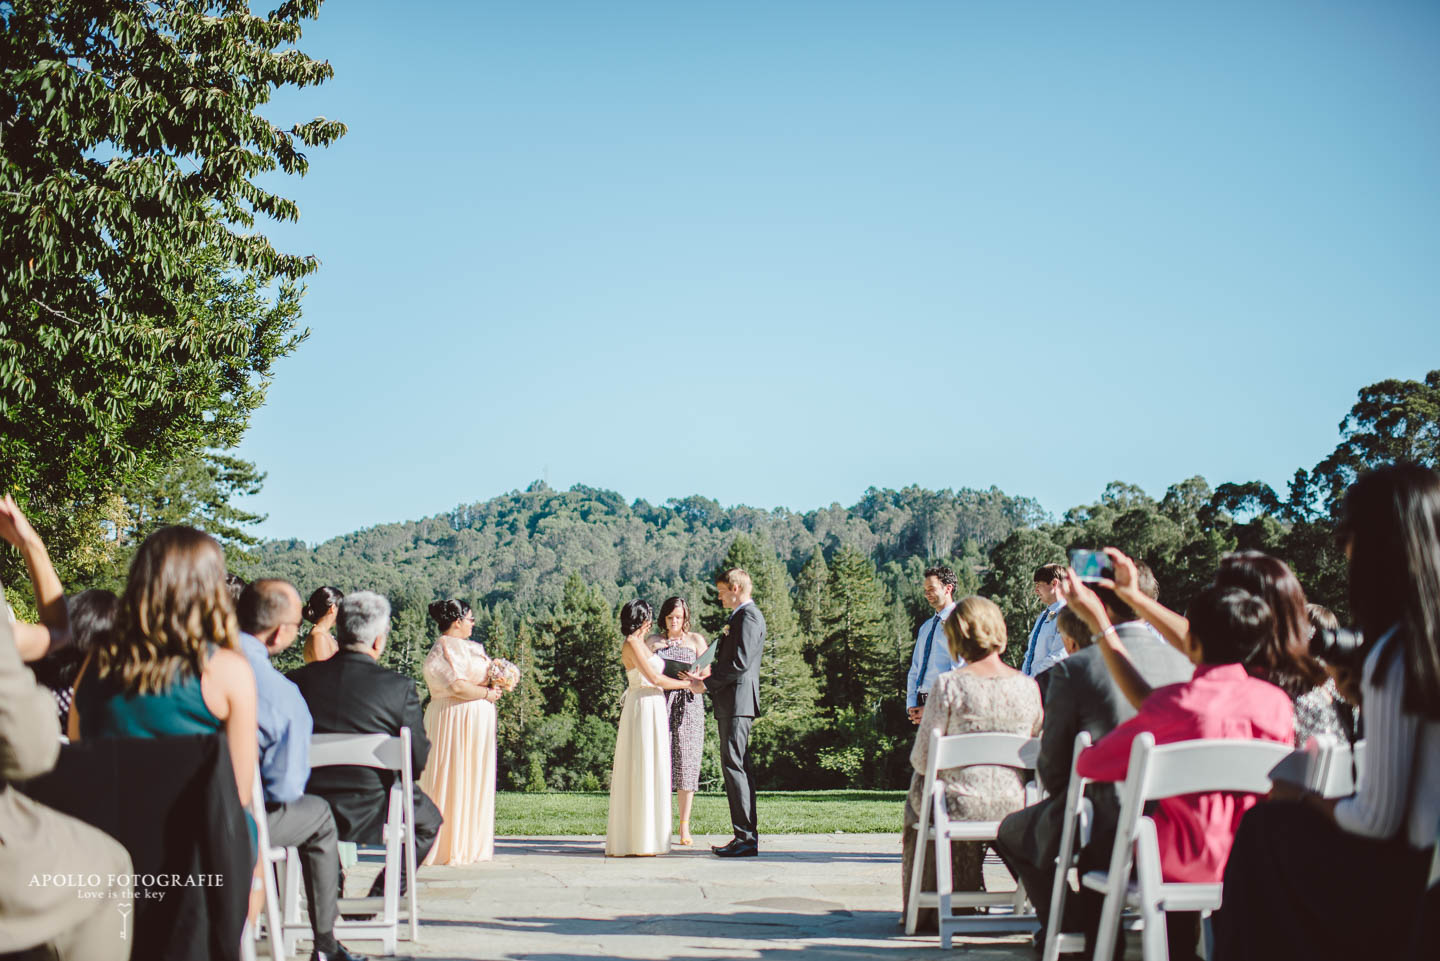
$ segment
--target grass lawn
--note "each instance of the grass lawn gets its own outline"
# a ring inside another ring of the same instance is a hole
[[[863,791],[835,790],[759,792],[756,804],[761,834],[794,833],[901,833],[905,791]],[[497,795],[496,836],[581,835],[602,835],[606,834],[609,794],[597,792],[537,793],[501,792]],[[696,793],[691,823],[692,835],[730,836],[731,832],[727,801],[723,793]]]

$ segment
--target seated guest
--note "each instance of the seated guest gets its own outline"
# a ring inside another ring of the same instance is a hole
[[[289,582],[277,579],[255,580],[242,591],[237,610],[241,649],[255,674],[260,768],[271,845],[298,848],[314,942],[312,961],[363,961],[334,939],[339,877],[336,827],[328,804],[320,797],[303,793],[310,774],[309,755],[312,722],[308,707],[298,688],[274,669],[270,659],[286,650],[296,639],[301,622],[300,595]]]
[[[1002,820],[994,847],[1012,873],[1023,881],[1042,925],[1047,924],[1076,735],[1085,730],[1096,742],[1136,713],[1109,672],[1100,649],[1094,646],[1091,629],[1071,605],[1065,606],[1057,619],[1062,635],[1083,634],[1086,644],[1042,674],[1046,684],[1045,715],[1036,773],[1048,797]],[[1195,669],[1188,659],[1153,633],[1132,608],[1111,591],[1101,588],[1094,592],[1104,605],[1105,614],[1128,649],[1134,665],[1148,684],[1157,686],[1188,680]],[[1088,784],[1086,794],[1093,806],[1091,843],[1078,853],[1082,871],[1106,868],[1118,816],[1118,799],[1112,784]],[[1101,899],[1095,892],[1085,889],[1067,899],[1067,930],[1091,930],[1098,922]],[[1045,933],[1042,926],[1036,944],[1043,944]]]
[[[62,731],[67,724],[75,682],[81,664],[98,638],[113,628],[118,608],[118,598],[110,590],[92,589],[65,598],[69,624],[70,642],[57,650],[53,650],[30,665],[37,681],[49,689],[56,702]]]
[[[44,543],[10,494],[0,497],[0,538],[18,549],[29,573],[40,618],[39,625],[14,620],[13,612],[7,605],[0,613],[0,617],[8,614],[9,628],[22,661],[34,662],[51,650],[57,650],[68,642],[69,630],[63,588],[50,560]]]
[[[410,728],[412,740],[412,771],[416,781],[414,804],[417,863],[427,855],[444,820],[434,802],[417,787],[430,750],[414,680],[377,665],[390,632],[390,606],[386,598],[374,592],[362,591],[346,595],[337,607],[336,634],[339,651],[334,657],[309,664],[289,674],[309,705],[315,733],[384,733],[397,736],[402,728]],[[340,840],[381,845],[393,774],[366,767],[326,767],[313,770],[305,792],[323,797],[330,803]],[[370,897],[383,893],[383,870],[370,888]],[[402,891],[410,881],[402,876]]]
[[[77,678],[69,726],[70,740],[95,737],[157,737],[225,732],[241,804],[249,804],[258,751],[256,727],[256,691],[253,671],[239,650],[238,627],[226,580],[223,551],[212,537],[192,527],[163,527],[146,538],[134,557],[113,630],[97,638]],[[249,825],[253,852],[256,835],[253,824]]]
[[[1422,902],[1440,820],[1440,474],[1417,465],[1386,467],[1360,477],[1344,496],[1338,533],[1348,559],[1349,605],[1364,636],[1362,694],[1367,750],[1354,795],[1328,799],[1276,786],[1269,802],[1256,806],[1243,820],[1225,871],[1223,907],[1214,917],[1216,961],[1322,961],[1358,958],[1435,958],[1436,892]]]
[[[1329,735],[1344,744],[1349,733],[1338,691],[1322,664],[1310,654],[1309,642],[1313,629],[1308,614],[1306,597],[1298,579],[1288,565],[1276,558],[1254,550],[1228,554],[1222,559],[1214,581],[1217,585],[1239,587],[1265,600],[1275,614],[1275,630],[1245,663],[1251,674],[1276,684],[1290,696],[1295,714],[1295,745],[1303,747],[1314,734]]]
[[[1008,642],[1002,611],[990,600],[973,595],[960,601],[943,623],[951,658],[963,659],[965,665],[938,676],[925,705],[911,754],[914,771],[904,813],[902,868],[903,897],[907,907],[914,857],[925,858],[925,891],[935,891],[934,846],[917,853],[918,831],[910,828],[931,814],[920,809],[932,733],[939,732],[942,736],[983,732],[1011,733],[1033,738],[1041,729],[1042,711],[1036,682],[1000,660]],[[995,820],[1024,806],[1024,786],[1020,770],[987,764],[938,771],[950,816],[958,820]],[[952,843],[952,881],[955,891],[983,891],[982,866],[985,846],[983,842]],[[920,912],[922,927],[934,926],[936,913],[927,910]]]
[[[132,861],[124,847],[105,833],[32,800],[11,786],[10,781],[32,779],[54,768],[59,751],[59,730],[52,698],[37,684],[20,659],[8,620],[0,615],[0,954],[68,961],[123,961],[131,955],[123,916],[118,909],[130,906]],[[35,884],[36,877],[48,878],[48,883]],[[0,589],[0,610],[5,599]]]
[[[1274,632],[1274,616],[1265,601],[1240,588],[1212,586],[1203,591],[1189,606],[1190,659],[1198,666],[1191,681],[1152,689],[1140,675],[1096,595],[1072,575],[1062,579],[1062,593],[1098,634],[1097,645],[1121,687],[1140,693],[1140,711],[1082,753],[1075,764],[1077,774],[1095,781],[1119,782],[1125,780],[1133,741],[1142,732],[1151,732],[1157,745],[1206,738],[1257,739],[1293,744],[1293,710],[1287,694],[1273,684],[1250,676],[1244,665]],[[1256,795],[1231,792],[1209,792],[1159,800],[1151,817],[1155,824],[1163,879],[1172,882],[1217,882],[1220,878],[1242,815],[1259,800]],[[1171,913],[1166,917],[1170,959],[1178,961],[1195,957],[1199,913]]]
[[[1058,611],[1055,621],[1058,636],[1067,657],[1076,653],[1080,650],[1092,645],[1090,631],[1081,618],[1067,607],[1063,606]],[[1048,670],[1035,677],[1040,691],[1043,703],[1047,695],[1049,677]]]
[[[1034,592],[1044,606],[1032,627],[1021,670],[1028,676],[1037,677],[1067,655],[1057,630],[1057,616],[1065,605],[1056,592],[1056,581],[1063,568],[1058,564],[1044,564],[1035,570],[1033,580]]]

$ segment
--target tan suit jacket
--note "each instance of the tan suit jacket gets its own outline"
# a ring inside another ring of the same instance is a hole
[[[11,783],[40,775],[54,767],[61,743],[54,698],[21,662],[8,620],[0,613],[0,954],[51,942],[83,926],[93,928],[97,914],[114,928],[114,936],[88,948],[94,958],[128,958],[128,940],[121,937],[126,919],[117,906],[129,907],[131,862],[124,848],[105,833],[29,799]],[[0,611],[4,610],[3,590],[0,586]]]

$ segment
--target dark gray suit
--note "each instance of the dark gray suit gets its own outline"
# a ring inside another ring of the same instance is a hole
[[[722,771],[736,840],[753,844],[758,841],[755,799],[755,781],[748,754],[749,731],[759,710],[759,671],[766,631],[765,618],[752,601],[733,611],[723,635],[718,639],[716,656],[705,686],[711,697],[719,735]]]
[[[1049,668],[1037,774],[1049,797],[1002,820],[994,847],[1010,869],[1023,883],[1043,925],[1047,919],[1073,757],[1074,738],[1085,730],[1097,741],[1136,713],[1112,678],[1099,647],[1091,645]],[[1141,676],[1153,687],[1190,680],[1194,667],[1184,655],[1155,634],[1141,621],[1117,624],[1117,632]],[[1106,867],[1118,813],[1118,801],[1113,784],[1090,784],[1085,791],[1095,808],[1090,846],[1081,855],[1082,870]]]

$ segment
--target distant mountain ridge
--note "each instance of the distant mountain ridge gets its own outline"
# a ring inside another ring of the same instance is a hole
[[[782,508],[766,511],[744,506],[727,508],[699,494],[653,506],[641,498],[629,503],[617,492],[577,484],[561,492],[538,480],[525,488],[416,521],[384,524],[331,539],[312,549],[297,540],[266,542],[256,552],[257,569],[269,575],[290,577],[305,591],[327,582],[346,589],[364,586],[394,595],[460,596],[489,607],[505,601],[520,609],[557,602],[567,576],[576,574],[614,600],[624,587],[648,597],[706,580],[737,533],[751,534],[769,544],[793,576],[818,545],[826,554],[845,544],[868,554],[878,565],[910,557],[983,556],[1014,529],[1045,521],[1045,514],[1032,498],[1010,496],[997,488],[932,491],[912,485],[899,490],[871,488],[848,509],[837,504],[801,513]]]

